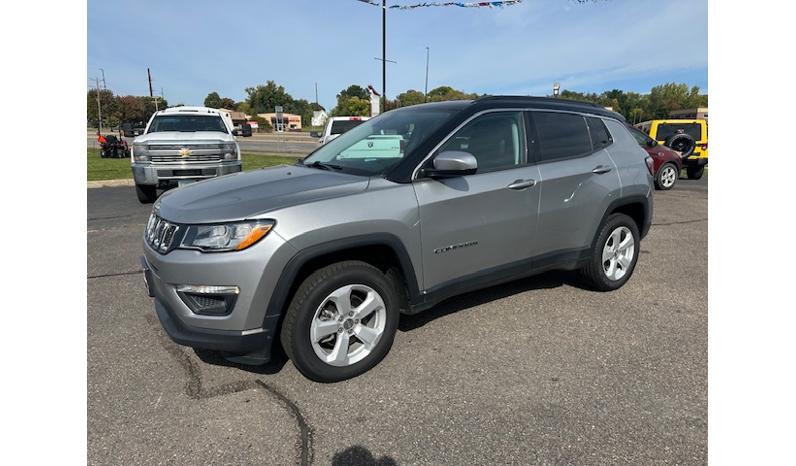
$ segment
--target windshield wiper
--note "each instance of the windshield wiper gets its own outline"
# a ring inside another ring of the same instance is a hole
[[[314,161],[314,162],[310,164],[305,166],[327,170],[331,169],[338,170],[342,170],[343,168],[342,166],[318,161]]]

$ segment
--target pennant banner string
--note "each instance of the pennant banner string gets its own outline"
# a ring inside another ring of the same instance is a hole
[[[482,7],[493,8],[495,7],[500,8],[507,6],[515,5],[521,2],[523,0],[502,0],[500,1],[470,2],[425,2],[414,4],[390,5],[386,8],[393,9],[406,10],[427,7],[433,7],[452,6],[466,8],[475,8]],[[357,0],[360,2],[376,6],[382,6],[382,3],[376,0]]]

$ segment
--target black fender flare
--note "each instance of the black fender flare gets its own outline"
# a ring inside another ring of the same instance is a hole
[[[388,233],[370,233],[337,239],[317,244],[298,251],[287,263],[283,270],[271,295],[264,319],[264,327],[271,326],[275,328],[278,320],[280,320],[299,272],[309,261],[330,253],[359,247],[376,246],[385,246],[391,249],[398,259],[400,267],[407,284],[410,302],[420,295],[417,278],[408,252],[402,241],[395,235]]]
[[[609,204],[602,217],[595,232],[591,247],[593,251],[600,231],[610,213],[624,206],[635,204],[641,204],[643,208],[643,215],[642,224],[639,233],[641,240],[645,237],[649,230],[652,222],[652,211],[650,199],[647,195],[633,195],[616,199]]]

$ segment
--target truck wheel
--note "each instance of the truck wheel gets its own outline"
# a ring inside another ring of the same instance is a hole
[[[608,291],[617,289],[624,285],[633,273],[640,250],[640,235],[635,221],[625,214],[612,214],[606,219],[594,244],[589,262],[581,269],[581,273],[592,288],[599,291]]]
[[[689,179],[698,180],[703,176],[704,170],[704,164],[703,166],[687,167],[686,172],[687,172],[687,176]]]
[[[666,163],[661,168],[656,175],[655,182],[657,188],[661,190],[669,190],[673,188],[679,176],[679,171],[673,163]]]
[[[141,203],[146,204],[153,203],[157,197],[156,186],[152,185],[142,185],[136,184],[135,186],[138,199]]]
[[[280,335],[283,348],[298,370],[307,377],[318,382],[336,382],[357,376],[369,370],[384,358],[392,345],[399,318],[399,297],[394,284],[378,269],[366,263],[358,261],[344,261],[321,268],[305,279],[296,291],[284,318]]]

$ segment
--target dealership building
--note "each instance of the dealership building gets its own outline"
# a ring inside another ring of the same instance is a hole
[[[698,107],[700,108],[679,110],[670,112],[670,118],[675,119],[701,119],[708,120],[708,107]]]

